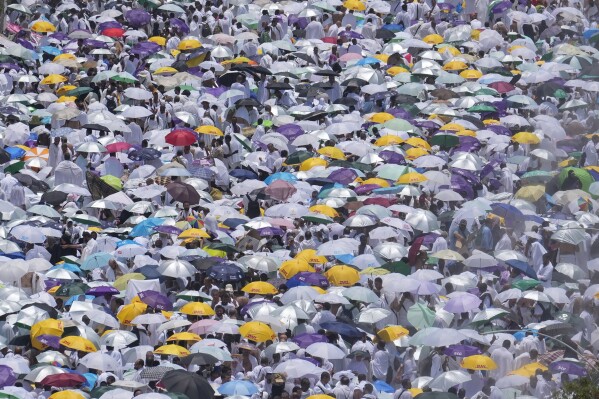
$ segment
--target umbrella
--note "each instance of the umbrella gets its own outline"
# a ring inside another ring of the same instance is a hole
[[[214,396],[214,391],[213,389],[206,379],[195,373],[188,372],[183,370],[173,370],[164,374],[159,383],[162,386],[170,392],[179,393],[183,394],[190,398],[199,397],[203,397],[212,399]]]
[[[497,367],[497,365],[490,357],[482,355],[473,355],[464,358],[461,363],[460,366],[467,369],[474,370],[495,370]]]

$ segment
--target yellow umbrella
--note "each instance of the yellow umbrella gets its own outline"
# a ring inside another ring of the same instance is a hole
[[[456,135],[461,136],[465,136],[476,137],[476,132],[472,130],[466,129],[456,132]]]
[[[412,160],[413,160],[425,155],[428,155],[428,151],[426,149],[418,147],[413,147],[415,148],[410,148],[405,152],[406,156],[407,159]]]
[[[41,158],[47,161],[49,157],[49,150],[46,148],[40,147],[36,147],[28,150],[24,156],[24,160],[32,159],[33,158]]]
[[[483,120],[483,124],[488,125],[493,125],[500,124],[500,121],[495,119],[485,119],[487,120]]]
[[[302,171],[306,171],[310,170],[315,167],[320,166],[324,166],[325,168],[328,164],[327,161],[321,158],[309,158],[301,163],[300,166],[299,170]]]
[[[472,69],[469,69],[462,71],[459,75],[464,78],[467,79],[477,79],[481,78],[483,74],[480,71]]]
[[[440,48],[439,48],[438,52],[441,54],[448,52],[452,55],[455,56],[461,55],[461,54],[460,50],[459,50],[453,46],[449,45],[446,45]]]
[[[395,76],[401,73],[406,73],[410,72],[406,69],[402,67],[396,66],[394,66],[386,70],[387,74],[393,76]]]
[[[515,194],[515,198],[525,200],[531,202],[535,202],[544,196],[545,192],[545,185],[531,185],[529,186],[525,186],[519,189]]]
[[[85,397],[79,393],[71,390],[67,390],[63,391],[59,391],[49,396],[49,399],[85,399]]]
[[[172,344],[168,344],[170,345],[164,345],[154,350],[154,354],[165,355],[182,356],[186,356],[190,354],[189,350],[181,346]]]
[[[393,325],[382,329],[377,332],[377,336],[382,340],[386,342],[391,342],[396,340],[402,337],[409,335],[409,331],[405,328],[399,325]]]
[[[461,124],[452,122],[444,125],[439,128],[439,130],[444,131],[460,131],[465,129],[466,128],[462,125]]]
[[[443,43],[444,40],[442,36],[438,34],[429,34],[422,39],[425,43],[433,45],[435,45]]]
[[[294,259],[288,260],[282,263],[279,269],[279,273],[286,279],[288,279],[292,277],[296,274],[300,272],[315,272],[315,270],[305,259],[301,258]]]
[[[133,302],[123,306],[116,316],[120,323],[125,325],[129,325],[134,318],[146,312],[148,306],[142,302]]]
[[[194,238],[192,239],[201,238],[209,238],[210,236],[205,230],[196,228],[192,228],[184,231],[178,236],[178,238],[183,239]]]
[[[225,251],[211,248],[207,247],[201,248],[210,255],[215,257],[226,258],[227,258],[227,255]]]
[[[322,294],[326,294],[326,290],[323,289],[323,288],[315,286],[311,286],[311,288],[318,292],[318,293],[322,295]]]
[[[255,66],[255,62],[250,59],[246,57],[237,57],[235,58],[230,60],[226,60],[221,62],[222,65],[233,64],[238,64],[247,63],[249,64],[254,63]]]
[[[324,274],[332,285],[349,287],[353,285],[360,280],[360,276],[358,271],[351,267],[343,265],[334,266],[326,272]]]
[[[468,69],[468,67],[466,63],[462,61],[455,60],[449,62],[443,66],[443,70],[448,71],[459,71],[463,70]]]
[[[54,319],[47,319],[39,322],[35,324],[31,327],[30,334],[32,345],[35,349],[41,350],[45,349],[46,346],[37,340],[36,338],[41,335],[50,335],[59,337],[63,335],[64,330],[64,326],[62,321]]]
[[[60,54],[55,57],[54,57],[53,61],[67,60],[71,60],[76,61],[76,59],[77,59],[75,55],[71,53],[62,53],[64,54]]]
[[[390,56],[391,55],[385,54],[375,54],[373,57],[385,63],[387,63]]]
[[[208,125],[204,125],[195,129],[196,132],[209,135],[220,136],[224,136],[223,132],[218,128],[214,126]]]
[[[306,398],[307,399],[335,399],[335,397],[327,395],[322,394],[318,394],[316,395],[312,395]]]
[[[61,339],[59,343],[67,348],[79,351],[86,352],[95,352],[98,350],[93,343],[89,340],[83,337],[79,336],[69,336]]]
[[[539,144],[540,140],[538,136],[533,133],[529,132],[520,132],[512,136],[512,140],[521,144]]]
[[[51,23],[47,21],[42,20],[38,20],[33,23],[30,29],[35,32],[40,33],[56,32],[56,27]]]
[[[340,160],[344,160],[347,158],[346,157],[342,150],[339,149],[335,147],[330,146],[326,146],[317,150],[318,153],[333,159]]]
[[[139,273],[129,273],[124,275],[117,278],[114,283],[113,286],[120,291],[122,291],[126,289],[129,280],[145,280],[145,276],[143,274]]]
[[[380,178],[370,178],[363,181],[362,181],[361,185],[373,184],[377,185],[381,187],[389,187],[390,185],[388,181],[384,179]]]
[[[75,102],[77,99],[77,97],[75,96],[60,96],[56,102],[57,103],[62,103],[71,102]]]
[[[77,88],[76,86],[72,85],[64,85],[56,90],[56,94],[61,96],[66,94],[68,92]]]
[[[40,83],[41,84],[46,85],[62,83],[67,81],[67,77],[57,74],[51,74],[42,79]]]
[[[315,205],[311,207],[310,206],[309,211],[312,212],[319,213],[329,217],[334,218],[339,216],[339,213],[333,208],[329,206],[325,205]]]
[[[179,50],[191,50],[196,49],[202,46],[202,45],[198,40],[194,39],[181,40],[177,48]]]
[[[59,285],[57,286],[52,287],[46,291],[50,294],[53,295],[59,290],[61,286]]]
[[[296,254],[295,259],[302,259],[309,263],[310,264],[323,264],[327,262],[327,261],[326,257],[318,255],[317,256],[316,250],[312,249],[305,249]]]
[[[408,144],[413,147],[418,147],[430,150],[431,148],[430,144],[423,139],[418,137],[412,137],[405,141],[406,144]]]
[[[166,340],[167,342],[178,341],[200,341],[203,339],[198,335],[193,333],[187,332],[178,332],[180,333],[176,333],[171,336]]]
[[[392,114],[385,112],[380,112],[372,115],[369,119],[372,122],[381,124],[396,118]]]
[[[374,144],[377,146],[386,146],[403,143],[404,141],[401,137],[393,135],[385,135],[376,140]]]
[[[344,7],[349,10],[359,11],[363,11],[366,9],[366,5],[361,1],[357,0],[347,0],[343,3],[343,7]]]
[[[167,74],[173,74],[178,72],[178,70],[172,67],[162,67],[157,69],[155,69],[157,70],[153,73],[158,75]]]
[[[242,291],[250,294],[269,295],[274,295],[278,293],[277,288],[271,284],[267,282],[260,281],[256,281],[248,284],[243,287]]]
[[[534,362],[536,363],[531,363],[521,367],[509,373],[509,375],[518,375],[530,378],[530,377],[535,375],[536,374],[536,370],[540,369],[540,370],[544,371],[548,370],[548,368],[542,364],[538,362]]]
[[[165,46],[166,44],[166,38],[159,36],[153,36],[149,38],[148,41],[155,43],[161,46]]]
[[[390,272],[389,270],[383,269],[379,267],[378,268],[374,267],[369,267],[360,271],[360,275],[369,275],[373,276],[374,275],[379,276],[389,274]]]
[[[407,390],[413,395],[411,396],[415,398],[418,395],[424,392],[422,388],[411,388]]]
[[[246,323],[239,328],[239,333],[245,338],[252,341],[257,342],[263,342],[275,339],[276,335],[270,326],[262,322],[256,321],[251,321]]]
[[[462,361],[460,365],[463,368],[473,370],[493,370],[497,368],[497,365],[490,357],[482,355],[474,355],[472,356],[465,357]]]
[[[206,303],[200,302],[189,302],[183,306],[180,310],[181,313],[189,315],[200,316],[210,316],[215,315],[215,311]]]
[[[423,182],[427,180],[428,180],[427,177],[422,174],[415,172],[410,172],[400,176],[400,177],[397,182],[399,184],[414,184]]]

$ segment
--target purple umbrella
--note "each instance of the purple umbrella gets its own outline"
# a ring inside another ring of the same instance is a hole
[[[416,121],[412,124],[414,125],[425,129],[434,130],[439,129],[439,125],[436,123],[432,121],[426,120],[422,121]]]
[[[131,48],[131,53],[136,54],[142,57],[147,57],[160,51],[161,47],[157,44],[152,42],[147,41],[138,43]]]
[[[450,188],[460,194],[467,199],[471,200],[475,198],[474,191],[472,185],[463,177],[454,173],[451,177],[451,184]]]
[[[340,37],[343,37],[351,39],[364,39],[364,36],[357,32],[353,31],[349,30],[351,31],[343,31],[340,33],[339,34]]]
[[[371,193],[372,191],[376,189],[381,188],[382,187],[376,184],[365,184],[367,185],[362,185],[357,187],[354,191],[359,195],[363,195]]]
[[[154,226],[153,229],[154,230],[160,233],[167,234],[173,234],[178,235],[180,234],[184,231],[174,226],[165,225],[161,225],[159,226]]]
[[[101,32],[109,28],[112,28],[123,29],[122,25],[119,23],[115,21],[107,21],[98,25],[98,32]]]
[[[68,39],[68,36],[65,34],[61,32],[55,32],[48,36],[51,38],[61,41]]]
[[[108,48],[107,43],[106,43],[102,41],[91,39],[86,39],[83,41],[83,45],[95,48]]]
[[[387,163],[392,164],[405,164],[405,160],[404,156],[394,151],[387,150],[383,150],[385,151],[381,151],[378,155]]]
[[[484,165],[479,174],[481,180],[485,178],[488,174],[493,174],[496,169],[497,164],[499,163],[496,161],[492,161]]]
[[[183,20],[176,18],[171,18],[170,21],[170,25],[175,28],[181,32],[185,34],[189,34],[190,30],[188,26]]]
[[[454,147],[451,152],[451,154],[458,152],[475,152],[481,149],[481,144],[477,138],[469,136],[459,136],[459,142],[458,146]]]
[[[298,125],[294,124],[284,124],[276,129],[276,132],[281,134],[285,137],[290,141],[292,141],[296,138],[304,134],[305,133],[303,129]]]
[[[494,5],[490,10],[492,14],[499,14],[504,12],[511,8],[512,4],[510,1],[503,1],[499,3]]]
[[[457,168],[452,168],[451,170],[452,174],[461,176],[462,177],[469,183],[475,185],[480,183],[480,181],[478,177],[472,172],[468,170]]]
[[[319,334],[315,334],[304,333],[306,334],[301,334],[290,339],[297,344],[302,348],[306,348],[314,343],[321,342],[328,342],[326,336]]]
[[[269,237],[278,236],[282,236],[286,233],[280,228],[274,227],[264,227],[266,228],[261,228],[256,230],[259,234],[260,237]]]
[[[550,371],[555,374],[560,373],[565,373],[573,375],[583,376],[587,374],[586,369],[582,366],[576,363],[570,361],[562,360],[561,361],[557,361],[550,364],[549,367]]]
[[[464,293],[464,294],[450,298],[444,307],[444,311],[445,310],[452,313],[463,313],[468,312],[474,309],[478,309],[482,301],[476,296],[468,293]]]
[[[293,26],[297,23],[300,27],[301,29],[305,29],[309,22],[308,18],[304,17],[299,17],[296,15],[289,15],[288,20],[288,26]]]
[[[100,296],[109,295],[115,295],[120,293],[121,292],[117,289],[111,286],[100,286],[91,288],[87,291],[86,290],[86,295],[90,295],[98,297]]]
[[[353,170],[348,168],[341,168],[332,172],[327,178],[338,183],[346,185],[354,181],[359,175]]]
[[[132,9],[125,14],[125,18],[131,26],[137,28],[141,27],[150,23],[151,19],[151,14],[144,10],[140,9]]]
[[[286,284],[288,288],[292,288],[298,286],[316,286],[326,289],[330,286],[328,279],[320,273],[308,272],[302,272],[298,273],[288,280]]]
[[[465,345],[450,345],[445,349],[444,354],[448,356],[466,357],[483,353],[480,349],[473,346]]]
[[[55,349],[59,349],[60,348],[60,344],[59,342],[61,338],[57,336],[45,334],[36,337],[37,340],[41,343],[47,346],[51,347]]]
[[[138,295],[141,301],[153,308],[157,310],[161,310],[170,311],[173,309],[173,306],[169,299],[164,295],[158,292],[151,290],[144,291],[140,291]]]
[[[497,134],[502,135],[510,136],[513,134],[512,133],[509,128],[506,127],[502,125],[489,125],[488,124],[487,129],[492,131]]]
[[[0,387],[11,386],[17,381],[17,378],[14,373],[11,367],[4,365],[0,365]]]
[[[226,91],[227,91],[228,88],[224,87],[219,87],[217,88],[210,88],[205,90],[207,93],[212,95],[216,97],[218,97]]]
[[[16,42],[26,48],[30,50],[34,50],[35,48],[33,44],[28,41],[27,41],[23,39],[16,39]]]

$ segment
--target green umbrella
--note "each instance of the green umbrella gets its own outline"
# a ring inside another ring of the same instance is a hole
[[[13,174],[18,172],[22,169],[24,168],[25,164],[23,161],[11,161],[4,169],[5,172],[13,173]]]
[[[327,216],[315,213],[312,213],[301,217],[303,220],[314,223],[321,224],[328,224],[333,223],[333,220]]]
[[[235,246],[228,244],[217,242],[208,245],[208,248],[223,251],[229,253],[238,253],[240,252]]]
[[[481,95],[485,95],[498,96],[499,94],[497,91],[491,88],[485,87],[486,88],[482,88],[475,92],[475,95],[479,96]]]
[[[411,325],[417,329],[421,329],[432,326],[435,320],[436,314],[430,309],[423,302],[418,302],[409,308],[407,314],[407,318]]]
[[[314,157],[314,153],[313,153],[306,151],[297,151],[292,153],[286,158],[285,163],[288,165],[297,165],[308,159]]]
[[[381,268],[387,270],[392,273],[400,273],[407,276],[411,273],[411,267],[407,264],[405,262],[399,261],[395,261],[397,262],[389,262],[382,265]]]
[[[555,91],[554,96],[557,99],[565,99],[567,98],[567,94],[563,89],[559,89]]]
[[[561,186],[568,175],[569,171],[573,170],[575,175],[579,178],[582,184],[582,189],[588,192],[590,184],[595,181],[591,174],[587,170],[580,168],[568,167],[563,169],[560,173],[558,177],[558,181]]]
[[[440,133],[442,134],[437,134],[432,137],[429,144],[441,146],[439,147],[443,148],[448,148],[457,146],[459,143],[459,137],[454,134],[450,134]]]
[[[158,0],[139,0],[138,3],[143,6],[151,9],[158,8],[161,4],[162,3]]]
[[[63,285],[55,292],[55,296],[70,297],[77,295],[84,295],[87,290],[89,290],[89,286],[83,283],[79,282],[76,282]]]
[[[539,285],[540,283],[539,281],[532,279],[518,279],[520,280],[516,280],[512,283],[512,287],[517,288],[523,291],[533,288]]]
[[[110,175],[106,175],[101,177],[102,182],[103,181],[112,187],[120,191],[123,187],[122,181],[117,177],[115,176]]]
[[[528,183],[532,183],[537,182],[544,183],[550,180],[555,176],[555,172],[549,172],[545,171],[535,170],[536,171],[532,171],[528,172],[521,176],[521,179],[526,181]]]
[[[138,81],[139,80],[132,75],[126,72],[121,72],[109,78],[113,80],[120,82],[133,84],[134,83]]]
[[[415,127],[407,121],[402,119],[395,118],[388,121],[383,124],[384,127],[395,131],[412,131],[416,128]]]
[[[102,386],[92,390],[90,393],[91,398],[95,399],[99,398],[105,393],[113,390],[117,388],[118,387],[106,386]]]
[[[81,96],[86,95],[94,90],[89,87],[78,87],[78,88],[68,91],[67,94],[69,96]]]
[[[78,214],[74,216],[71,219],[79,223],[84,224],[90,226],[101,226],[100,222],[97,218],[90,215],[84,214]]]
[[[481,103],[473,106],[467,109],[468,112],[477,113],[497,112],[497,108],[488,104]]]

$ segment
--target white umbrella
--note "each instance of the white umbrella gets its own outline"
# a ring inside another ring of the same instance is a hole
[[[20,225],[13,228],[10,232],[13,237],[18,240],[25,242],[34,244],[41,243],[45,242],[46,238],[44,234],[38,229],[35,229],[30,226]]]
[[[152,94],[151,92],[144,89],[138,88],[128,88],[124,90],[124,95],[129,98],[136,100],[148,100],[152,99]]]
[[[371,324],[374,329],[374,324],[375,324],[393,315],[393,312],[389,310],[380,308],[370,308],[362,311],[359,313],[357,320],[358,323]]]
[[[128,331],[120,330],[112,331],[105,334],[101,338],[101,344],[112,347],[118,350],[119,349],[124,348],[138,340],[136,335]]]
[[[466,259],[463,263],[468,267],[475,268],[482,268],[491,267],[497,265],[497,260],[492,256],[483,252],[478,250],[474,250],[471,256]]]
[[[307,376],[312,376],[317,377],[321,375],[325,370],[321,368],[316,366],[312,363],[306,360],[300,359],[293,359],[280,363],[274,370],[275,373],[285,373],[286,377],[291,379],[300,378]]]
[[[121,114],[124,117],[132,119],[144,118],[153,115],[153,114],[149,109],[139,106],[132,106],[123,111]]]
[[[51,365],[42,365],[44,366],[37,367],[26,375],[24,378],[24,380],[32,382],[37,383],[41,382],[44,378],[50,375],[63,374],[68,372],[65,369]]]
[[[451,370],[441,374],[427,385],[432,389],[437,389],[446,392],[450,388],[468,381],[472,379],[471,375],[461,370]]]
[[[419,331],[412,336],[409,341],[411,345],[425,345],[435,347],[446,346],[458,343],[468,338],[458,330],[450,328],[427,327]]]
[[[120,366],[110,355],[100,352],[94,352],[86,355],[80,359],[80,363],[89,369],[99,370],[104,372],[109,371],[116,371],[120,370]]]
[[[163,261],[158,268],[158,272],[165,276],[176,278],[185,278],[193,276],[196,272],[195,267],[190,263],[186,261],[177,259]]]
[[[435,196],[436,199],[446,202],[455,201],[464,201],[464,198],[458,193],[452,190],[440,190]]]
[[[307,353],[314,357],[329,360],[340,360],[345,358],[346,354],[338,347],[330,343],[318,342],[310,345],[306,348],[306,353]]]

